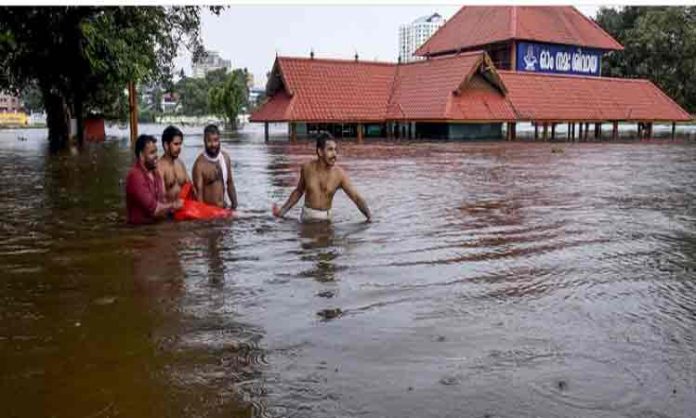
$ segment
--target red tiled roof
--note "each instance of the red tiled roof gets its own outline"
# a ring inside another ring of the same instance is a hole
[[[417,62],[398,66],[387,113],[387,119],[451,120],[456,119],[495,120],[515,120],[514,113],[501,92],[490,88],[458,91],[465,79],[470,78],[480,66],[485,55],[480,51],[460,55]]]
[[[508,97],[515,109],[520,120],[553,120],[566,121],[619,120],[686,121],[691,120],[690,115],[651,82],[644,79],[627,79],[581,76],[556,75],[522,72],[498,71],[508,90]]]
[[[596,23],[571,6],[464,6],[444,25],[436,32],[416,51],[415,55],[425,55],[440,54],[479,47],[492,43],[513,40],[524,40],[580,46],[608,50],[622,50],[622,46]]]
[[[688,121],[691,116],[648,80],[543,74],[526,72],[496,71],[487,55],[482,50],[406,64],[399,64],[278,57],[267,89],[269,100],[249,118],[253,122],[380,122],[395,120],[496,122],[503,121],[648,121]]]
[[[387,101],[394,76],[395,64],[344,60],[336,60],[278,57],[277,66],[285,84],[286,93],[282,99],[283,103],[272,104],[270,110],[264,106],[252,116],[251,120],[288,120],[321,121],[329,120],[356,121],[385,120]],[[281,112],[283,105],[285,110]]]
[[[376,63],[345,60],[332,60],[278,57],[273,77],[282,80],[277,89],[269,86],[270,99],[250,117],[250,121],[285,121],[298,120],[309,122],[340,121],[344,122],[359,121],[365,122],[404,119],[437,120],[462,119],[468,115],[479,120],[514,120],[515,115],[501,92],[490,89],[467,90],[455,93],[464,81],[477,71],[485,56],[482,50],[459,55],[406,64]]]

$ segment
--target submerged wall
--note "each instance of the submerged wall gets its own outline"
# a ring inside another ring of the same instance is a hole
[[[418,138],[433,139],[462,139],[467,140],[490,139],[503,139],[502,123],[462,124],[464,123],[416,123],[416,134]]]

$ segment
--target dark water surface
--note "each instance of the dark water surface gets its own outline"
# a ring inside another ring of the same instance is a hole
[[[472,143],[453,142],[340,144],[340,160],[376,215],[369,226],[343,193],[336,196],[333,226],[303,226],[297,222],[298,208],[283,222],[270,217],[271,202],[285,200],[296,182],[299,164],[314,155],[311,142],[264,144],[259,131],[249,131],[222,144],[232,155],[242,216],[232,221],[171,223],[139,228],[125,227],[122,182],[132,158],[125,138],[87,147],[82,153],[50,156],[42,136],[7,132],[0,133],[0,272],[0,401],[3,416],[101,417],[109,416],[448,417],[688,417],[696,415],[696,145],[674,143],[588,144]],[[202,147],[198,128],[186,137],[183,158],[189,168]]]

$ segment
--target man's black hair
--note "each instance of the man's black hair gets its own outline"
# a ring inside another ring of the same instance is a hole
[[[156,139],[154,136],[148,135],[143,134],[143,135],[138,136],[138,138],[136,139],[134,151],[135,153],[135,157],[138,158],[144,149],[147,143],[151,142],[156,144]]]
[[[183,134],[181,130],[176,127],[172,125],[171,125],[166,128],[165,129],[162,134],[162,144],[170,144],[174,138],[178,136],[182,138],[183,140]]]
[[[217,126],[213,124],[210,124],[206,126],[204,130],[204,138],[208,136],[210,134],[219,134],[219,130]]]
[[[332,140],[334,140],[334,138],[330,133],[323,131],[317,135],[316,140],[316,148],[319,149],[324,149],[327,141]]]

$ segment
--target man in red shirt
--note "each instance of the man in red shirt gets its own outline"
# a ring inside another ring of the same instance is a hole
[[[157,170],[157,150],[156,139],[149,135],[140,135],[137,139],[135,145],[136,162],[128,173],[126,181],[126,201],[128,224],[148,224],[164,218],[183,206],[183,202],[179,199],[166,203],[163,181]]]

